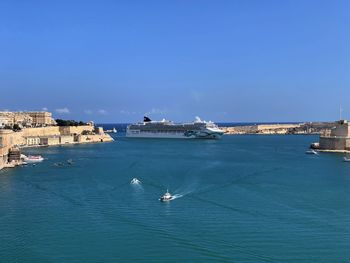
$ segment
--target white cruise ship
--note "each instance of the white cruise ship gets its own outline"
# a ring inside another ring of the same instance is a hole
[[[128,125],[126,132],[126,137],[147,138],[190,138],[213,139],[219,139],[224,133],[217,125],[212,122],[208,122],[200,120],[197,116],[195,121],[190,123],[174,123],[170,121],[164,119],[161,121],[153,121],[147,117],[144,117],[144,121],[139,123]]]

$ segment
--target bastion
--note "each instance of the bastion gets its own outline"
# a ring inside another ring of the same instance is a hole
[[[330,133],[321,135],[320,137],[319,146],[319,150],[323,151],[346,152],[350,151],[350,123],[346,120],[342,120],[335,122],[335,126],[331,129]]]

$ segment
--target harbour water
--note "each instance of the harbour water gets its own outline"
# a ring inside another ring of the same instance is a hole
[[[178,140],[128,139],[118,135],[117,140],[111,143],[28,149],[30,154],[41,154],[47,159],[41,164],[0,171],[0,262],[193,262],[350,262],[350,164],[342,161],[343,155],[333,154],[306,155],[305,150],[311,142],[317,141],[317,136],[225,136],[220,140]],[[180,197],[168,203],[161,203],[158,199],[167,189]],[[142,183],[138,185],[130,185],[132,178],[138,178]],[[66,162],[70,159],[74,160],[71,165]]]

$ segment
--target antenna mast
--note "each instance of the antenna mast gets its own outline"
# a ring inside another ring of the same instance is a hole
[[[340,116],[340,120],[342,120],[342,114],[343,110],[340,104],[339,114]]]

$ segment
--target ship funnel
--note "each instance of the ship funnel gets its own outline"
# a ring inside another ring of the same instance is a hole
[[[151,122],[151,119],[146,116],[144,116],[144,122]]]

